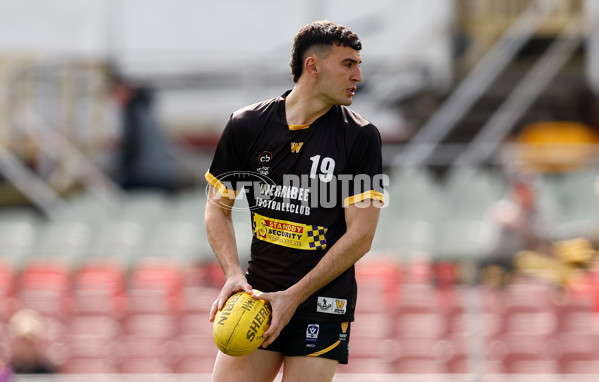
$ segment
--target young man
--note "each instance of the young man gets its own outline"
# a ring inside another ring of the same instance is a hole
[[[210,321],[232,293],[243,290],[251,294],[256,288],[255,298],[268,300],[272,307],[272,320],[261,349],[244,356],[232,357],[219,352],[214,368],[213,381],[272,381],[284,363],[283,381],[331,381],[338,363],[347,363],[349,335],[357,294],[354,265],[370,248],[383,201],[381,145],[380,136],[375,126],[348,108],[361,80],[361,43],[358,36],[345,27],[328,21],[318,21],[303,27],[295,37],[290,65],[295,87],[279,97],[246,107],[233,113],[223,133],[206,178],[210,185],[205,221],[209,241],[226,277],[226,281],[211,309]],[[251,211],[253,234],[250,262],[246,273],[240,268],[230,211],[236,195],[244,185]]]

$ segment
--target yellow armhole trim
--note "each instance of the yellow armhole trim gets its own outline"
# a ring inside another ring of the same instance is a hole
[[[370,199],[379,201],[384,202],[384,195],[381,193],[374,190],[370,190],[363,193],[349,197],[344,200],[344,207],[363,201],[367,199]]]
[[[210,185],[217,189],[220,194],[225,197],[229,199],[235,199],[237,195],[237,193],[235,190],[231,190],[227,189],[225,185],[221,183],[221,181],[213,175],[208,170],[205,175],[205,178]]]
[[[289,124],[288,126],[289,130],[299,130],[306,129],[310,127],[310,124],[298,125],[293,125]]]

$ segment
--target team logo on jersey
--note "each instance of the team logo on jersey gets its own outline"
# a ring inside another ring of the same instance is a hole
[[[299,153],[303,145],[303,142],[291,142],[291,152],[294,153]]]
[[[347,310],[347,300],[329,297],[322,297],[318,296],[317,311],[318,312],[332,314],[345,314]]]

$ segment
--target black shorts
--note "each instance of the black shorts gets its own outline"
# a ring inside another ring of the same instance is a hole
[[[347,364],[349,352],[350,322],[314,322],[294,319],[283,329],[275,341],[264,350],[276,351],[286,356],[306,356],[321,357],[336,360],[343,364]]]

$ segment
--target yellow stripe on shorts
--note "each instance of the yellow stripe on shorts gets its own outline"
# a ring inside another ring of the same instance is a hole
[[[337,347],[341,342],[340,340],[339,340],[335,342],[335,343],[328,347],[317,352],[306,355],[309,356],[316,357],[326,353],[333,349]]]

